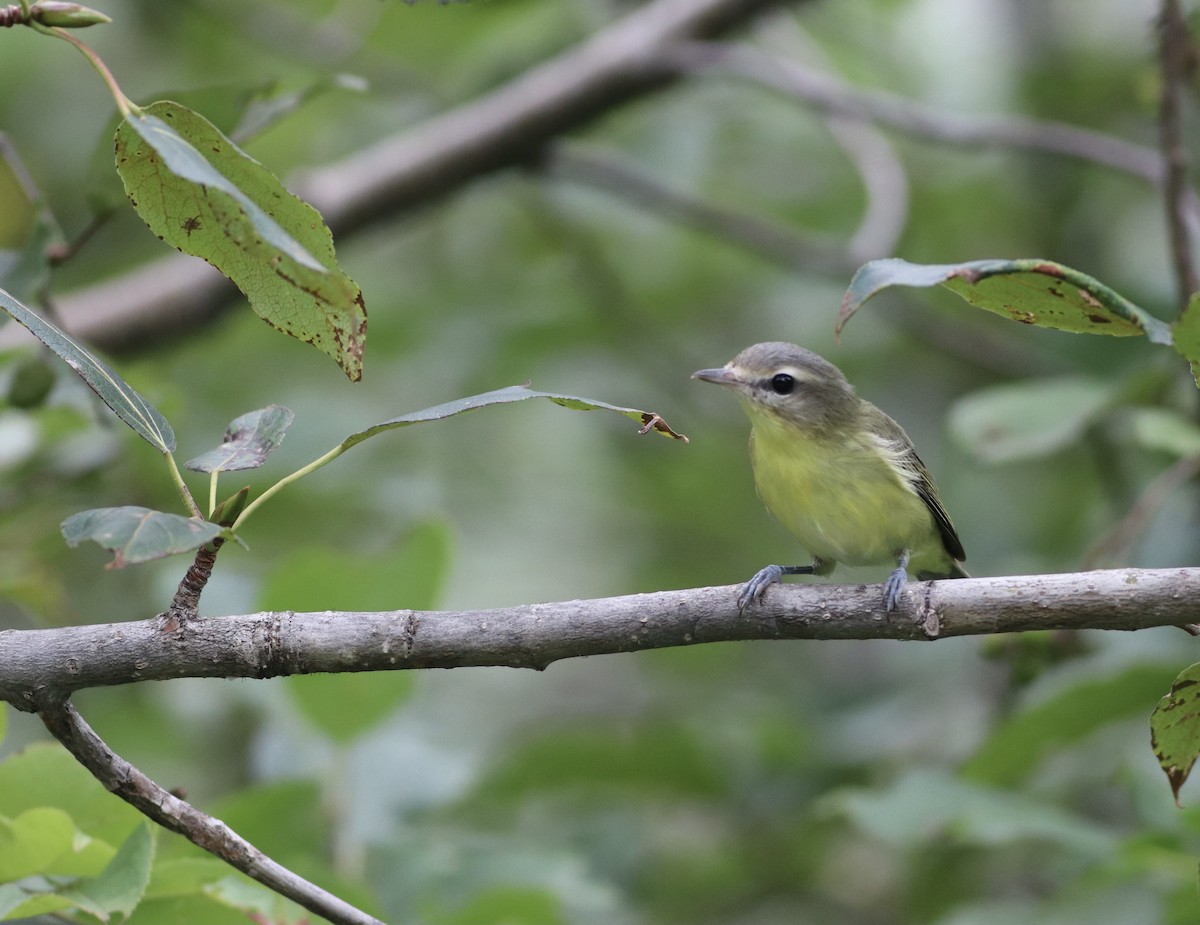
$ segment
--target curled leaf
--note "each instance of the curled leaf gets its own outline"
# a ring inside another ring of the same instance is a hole
[[[285,407],[277,405],[270,406],[239,416],[229,425],[221,445],[204,453],[185,463],[187,469],[202,472],[214,472],[252,469],[262,466],[267,456],[279,446],[294,420],[294,413]]]
[[[1006,260],[992,259],[949,265],[920,265],[893,258],[872,261],[858,268],[845,295],[836,324],[837,333],[863,304],[880,291],[891,286],[926,287],[943,284],[971,304],[1021,323],[1073,332],[1125,336],[1144,334],[1153,342],[1166,345],[1173,343],[1169,326],[1097,280],[1074,269],[1047,260],[1035,259]]]
[[[439,420],[492,405],[505,404],[536,398],[543,398],[561,406],[577,410],[607,410],[632,418],[641,425],[640,434],[653,430],[670,437],[687,442],[688,438],[672,429],[663,418],[656,413],[612,405],[604,402],[576,396],[532,390],[520,384],[460,399],[400,416],[373,426],[352,435],[342,442],[341,447],[347,449],[377,434],[391,429],[428,421]]]

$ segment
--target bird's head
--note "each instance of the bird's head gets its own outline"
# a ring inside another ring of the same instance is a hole
[[[766,342],[747,347],[723,367],[700,370],[692,374],[692,378],[725,386],[733,390],[755,423],[766,422],[786,423],[807,431],[832,431],[849,424],[859,403],[852,387],[838,368],[810,350],[785,342]]]

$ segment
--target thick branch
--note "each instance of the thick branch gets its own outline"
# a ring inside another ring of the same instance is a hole
[[[342,161],[308,173],[292,185],[297,193],[317,207],[338,238],[434,201],[481,176],[535,159],[548,142],[637,98],[671,84],[680,75],[659,60],[664,46],[679,40],[712,38],[736,28],[779,0],[653,0],[575,46],[480,97],[361,150]],[[237,294],[225,278],[200,260],[175,254],[115,279],[62,297],[58,309],[67,330],[107,350],[145,343],[150,338],[185,330],[220,311]]]
[[[899,612],[886,619],[878,585],[788,585],[771,588],[763,605],[738,614],[735,601],[740,585],[460,612],[275,612],[192,620],[176,628],[159,619],[114,624],[0,632],[0,698],[27,712],[46,708],[82,688],[185,677],[270,677],[294,674],[496,665],[542,669],[558,659],[723,641],[759,639],[918,639],[1048,629],[1133,630],[1190,623],[1196,618],[1195,602],[1200,596],[1200,568],[1158,570],[1127,569],[1069,574],[909,583]]]
[[[159,824],[182,835],[254,879],[323,918],[340,925],[384,925],[380,921],[307,881],[275,862],[218,820],[203,813],[167,791],[111,750],[68,702],[47,705],[39,715],[52,735],[107,788]]]

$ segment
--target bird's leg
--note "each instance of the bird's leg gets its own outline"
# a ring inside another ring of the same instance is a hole
[[[910,551],[902,550],[897,555],[897,567],[890,575],[885,585],[884,594],[885,610],[889,613],[897,609],[900,597],[907,581],[907,568],[910,558]]]
[[[772,564],[761,569],[747,583],[738,598],[737,605],[740,613],[748,603],[761,603],[768,586],[779,582],[784,575],[813,574],[827,574],[830,569],[822,559],[815,559],[811,565],[803,566],[785,566]]]

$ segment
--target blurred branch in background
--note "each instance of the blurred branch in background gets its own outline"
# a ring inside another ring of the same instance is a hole
[[[1189,157],[1184,138],[1183,113],[1183,91],[1196,71],[1196,54],[1186,20],[1177,0],[1164,0],[1159,17],[1158,30],[1161,76],[1159,125],[1164,177],[1163,184],[1172,259],[1176,276],[1179,310],[1184,309],[1193,293],[1200,289],[1200,281],[1193,260],[1191,239],[1193,229],[1188,222],[1189,198],[1195,200],[1189,181]]]
[[[570,142],[556,144],[546,156],[543,166],[548,176],[602,190],[635,206],[687,227],[718,237],[786,267],[849,276],[859,264],[843,245],[803,235],[778,222],[706,201],[670,186],[619,157],[583,143]]]
[[[338,238],[432,203],[483,175],[521,164],[535,165],[554,139],[684,75],[729,72],[799,99],[840,119],[830,125],[843,148],[851,152],[867,193],[867,210],[854,237],[841,254],[832,246],[817,246],[773,223],[700,201],[697,197],[669,189],[614,162],[581,157],[575,148],[549,155],[553,171],[665,210],[672,217],[791,265],[840,275],[866,258],[890,252],[907,210],[907,183],[889,146],[867,123],[885,126],[937,143],[1026,149],[1077,158],[1164,185],[1164,162],[1157,151],[1097,131],[1021,116],[981,118],[946,114],[886,92],[864,90],[752,46],[700,41],[745,24],[772,0],[655,0],[557,57],[535,67],[484,96],[381,141],[341,161],[298,177],[292,187],[321,211]],[[228,282],[204,263],[175,254],[105,282],[60,297],[57,306],[66,328],[106,349],[130,348],[180,333],[223,310],[236,295]],[[1200,227],[1200,205],[1192,192],[1186,192],[1188,226]],[[0,334],[0,343],[12,343],[21,334],[13,329]]]
[[[687,39],[707,39],[738,27],[778,0],[654,0],[559,55],[537,65],[485,95],[363,149],[337,163],[299,177],[293,188],[321,212],[337,238],[432,203],[479,177],[535,159],[548,142],[631,101],[669,85],[681,76],[661,59],[666,44]],[[110,281],[64,296],[57,305],[66,328],[108,350],[141,346],[158,337],[182,333],[222,310],[234,297],[233,286],[207,265],[174,255]],[[0,337],[4,342],[16,336],[15,332]]]

